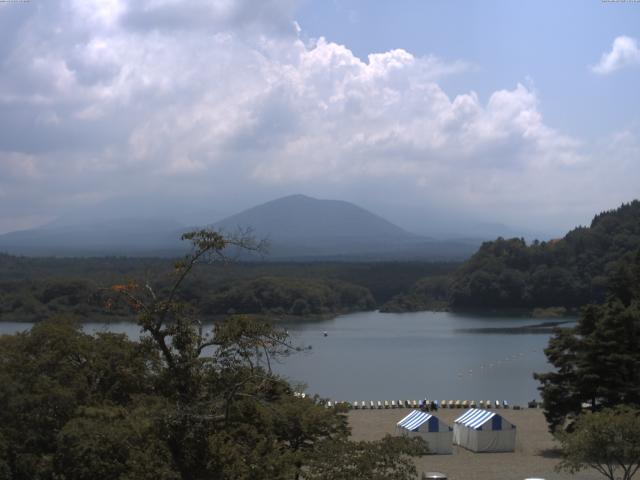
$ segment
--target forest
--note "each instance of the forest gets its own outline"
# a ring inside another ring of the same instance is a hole
[[[438,278],[432,276],[418,281],[409,289],[390,300],[382,309],[390,311],[407,311],[438,308],[461,309],[517,309],[532,310],[536,308],[561,307],[568,309],[576,309],[589,303],[601,303],[604,299],[612,277],[621,265],[628,264],[634,254],[640,247],[640,201],[635,200],[612,210],[603,212],[595,216],[589,227],[576,227],[562,238],[543,242],[535,241],[528,245],[523,239],[515,238],[509,239],[499,238],[495,241],[485,242],[471,258],[446,277]]]
[[[640,246],[640,201],[636,200],[611,211],[604,212],[595,216],[589,227],[579,227],[571,231],[562,239],[528,245],[521,239],[498,240],[484,244],[474,256],[454,274],[450,295],[451,307],[549,307],[553,306],[578,307],[591,302],[603,302],[609,281],[621,263],[629,262],[632,256]]]
[[[321,480],[388,478],[408,480],[418,473],[410,457],[425,455],[429,449],[423,439],[387,436],[375,442],[351,441],[344,406],[327,406],[321,398],[296,396],[291,384],[271,371],[271,362],[297,353],[303,348],[292,345],[286,331],[239,314],[216,323],[212,332],[203,333],[199,316],[177,295],[197,264],[210,253],[220,254],[228,240],[215,232],[203,231],[183,237],[193,242],[193,252],[176,265],[168,289],[153,283],[126,282],[112,285],[107,289],[109,302],[131,312],[143,332],[140,341],[129,340],[125,335],[103,332],[93,335],[83,332],[80,324],[67,316],[50,317],[21,334],[0,336],[0,461],[0,480],[203,480],[207,479],[252,480],[292,479]],[[205,348],[211,348],[211,355],[202,355]]]
[[[560,307],[571,312],[591,302],[602,303],[611,278],[620,265],[628,262],[640,245],[640,202],[636,200],[616,209],[597,214],[588,227],[578,227],[559,239],[528,244],[520,238],[503,239],[487,242],[465,263],[443,262],[238,262],[204,265],[183,285],[180,298],[210,318],[231,313],[256,314],[274,317],[331,316],[349,312],[379,309],[384,312],[397,312],[429,310],[496,309],[514,309],[529,311],[539,308]],[[105,288],[116,281],[153,278],[164,289],[170,284],[171,272],[166,259],[113,257],[85,258],[31,258],[0,254],[0,320],[36,322],[57,314],[72,314],[79,318],[107,321],[130,319],[130,312],[117,307],[105,309]]]
[[[452,263],[405,262],[362,263],[320,262],[314,263],[233,262],[225,264],[202,265],[184,284],[179,297],[209,317],[234,313],[257,314],[273,316],[332,316],[343,313],[375,309],[408,288],[421,278],[446,275],[460,264]],[[159,283],[160,288],[168,288],[172,279],[171,262],[164,258],[154,259],[116,257],[86,258],[36,258],[0,255],[0,317],[3,321],[36,322],[57,314],[71,314],[78,318],[105,321],[115,321],[132,318],[130,312],[117,306],[105,308],[107,287],[115,282],[151,279]]]

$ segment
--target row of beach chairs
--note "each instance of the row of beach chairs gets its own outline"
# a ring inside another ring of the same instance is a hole
[[[344,405],[351,409],[383,409],[408,408],[419,409],[427,411],[433,411],[439,408],[479,408],[481,409],[502,408],[506,409],[510,407],[506,400],[493,402],[489,400],[485,401],[481,399],[479,402],[466,400],[462,401],[458,400],[440,400],[442,401],[424,399],[426,400],[410,400],[358,401],[352,402],[338,401],[334,402],[330,401],[325,402],[328,408],[333,406]]]

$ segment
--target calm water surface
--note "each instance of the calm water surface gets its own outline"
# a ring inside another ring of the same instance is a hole
[[[281,325],[288,330],[295,344],[312,347],[310,351],[294,355],[273,367],[294,383],[305,383],[307,392],[338,400],[350,401],[418,398],[443,399],[505,399],[515,405],[539,398],[537,384],[532,377],[533,372],[542,372],[550,369],[543,352],[549,339],[550,333],[531,333],[518,327],[538,324],[546,320],[528,318],[433,312],[386,314],[375,312],[364,312],[340,316],[332,320],[287,322]],[[86,332],[110,331],[127,334],[133,339],[139,335],[139,327],[132,323],[105,324],[88,322],[84,327]],[[30,324],[0,323],[0,333],[13,333],[30,328]]]

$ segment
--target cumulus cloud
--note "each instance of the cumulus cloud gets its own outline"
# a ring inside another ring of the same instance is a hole
[[[640,49],[638,45],[638,41],[634,38],[627,36],[618,36],[613,43],[611,51],[603,54],[598,64],[590,68],[595,73],[603,75],[607,75],[626,67],[640,66]]]
[[[540,97],[532,88],[517,84],[482,99],[473,91],[450,97],[440,84],[444,76],[464,74],[471,66],[463,61],[449,61],[433,56],[418,57],[403,49],[371,54],[364,62],[346,47],[322,38],[304,42],[293,19],[293,0],[268,0],[255,9],[255,1],[195,0],[187,4],[173,0],[61,0],[10,10],[16,16],[9,45],[0,50],[3,75],[0,80],[0,230],[17,218],[47,218],[78,203],[90,204],[132,194],[157,198],[160,209],[166,199],[192,196],[210,202],[265,200],[271,194],[300,191],[326,197],[337,196],[372,204],[382,190],[401,204],[445,202],[460,208],[506,209],[511,202],[541,213],[592,169],[593,157],[585,155],[583,143],[546,125],[539,108]]]

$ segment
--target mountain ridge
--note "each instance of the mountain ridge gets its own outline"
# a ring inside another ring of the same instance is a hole
[[[330,237],[363,238],[374,234],[390,238],[420,238],[420,236],[407,231],[380,216],[352,203],[340,200],[318,199],[300,194],[295,194],[276,199],[257,205],[225,218],[213,224],[214,228],[222,228],[227,230],[239,227],[252,227],[257,234],[267,234],[273,239],[288,240]],[[316,217],[310,220],[310,216]]]
[[[265,238],[272,244],[268,255],[260,259],[277,260],[360,260],[365,261],[426,259],[441,260],[462,259],[471,255],[477,246],[468,242],[438,241],[409,232],[378,215],[355,204],[346,201],[317,199],[304,195],[296,194],[275,199],[242,211],[209,225],[228,234],[233,234],[239,229],[251,229],[253,235],[260,239]],[[0,235],[0,252],[22,255],[45,256],[177,256],[185,253],[187,246],[179,241],[180,234],[190,228],[178,228],[177,224],[161,220],[147,219],[136,220],[131,218],[66,226],[55,225]]]

